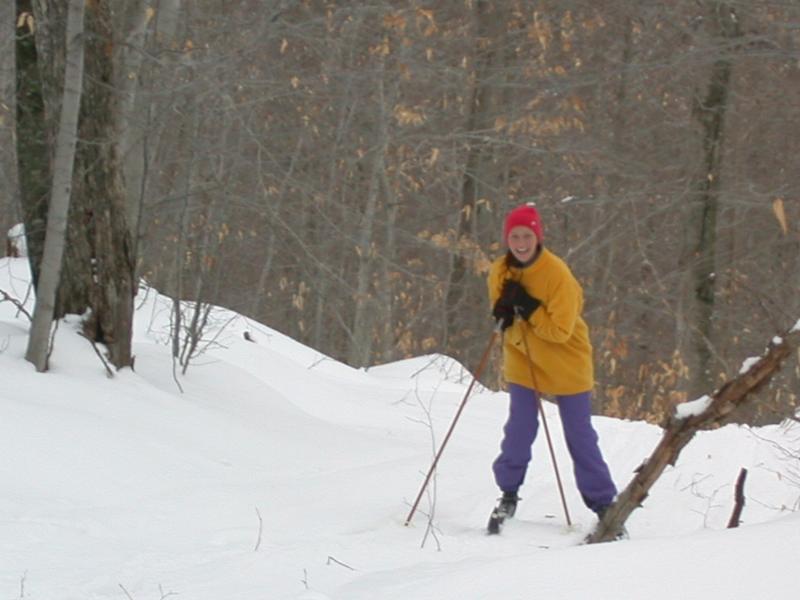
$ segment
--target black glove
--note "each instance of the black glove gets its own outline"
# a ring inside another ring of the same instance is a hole
[[[529,295],[524,288],[519,282],[512,280],[507,280],[504,285],[500,298],[497,302],[511,307],[514,314],[519,314],[523,319],[528,320],[533,313],[541,304],[539,300]]]
[[[492,315],[496,322],[500,323],[502,332],[513,324],[514,316],[514,310],[512,305],[503,303],[502,297],[496,301],[492,311]]]

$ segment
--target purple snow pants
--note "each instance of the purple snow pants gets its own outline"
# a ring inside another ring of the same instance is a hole
[[[591,391],[578,394],[556,397],[567,445],[572,459],[577,486],[587,507],[596,512],[611,503],[616,494],[616,489],[598,445],[598,436],[591,423]],[[504,437],[501,444],[501,453],[493,463],[495,480],[502,491],[516,492],[523,483],[532,453],[532,446],[537,434],[539,423],[539,413],[537,393],[532,389],[516,384],[509,384],[510,396],[509,416],[504,428]]]

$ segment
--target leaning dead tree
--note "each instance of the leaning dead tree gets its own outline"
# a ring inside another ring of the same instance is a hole
[[[644,501],[652,487],[668,465],[674,465],[680,453],[697,432],[721,424],[730,413],[745,402],[749,395],[767,382],[780,368],[784,360],[800,348],[800,320],[787,334],[772,339],[762,356],[742,370],[740,374],[727,382],[709,397],[704,397],[691,403],[671,417],[665,426],[662,439],[652,454],[638,469],[634,478],[607,511],[587,540],[587,544],[610,541],[623,527],[630,514]]]

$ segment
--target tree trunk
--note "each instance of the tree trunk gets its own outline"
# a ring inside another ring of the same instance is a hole
[[[33,363],[39,372],[47,371],[50,332],[55,310],[55,302],[60,278],[66,235],[77,141],[78,123],[81,99],[84,62],[84,0],[70,0],[67,17],[66,38],[66,62],[60,122],[56,144],[50,205],[47,218],[47,233],[45,239],[41,275],[37,289],[37,298],[26,355],[26,359]]]
[[[124,44],[121,48],[117,48],[115,59],[120,66],[117,73],[115,82],[121,98],[119,114],[119,155],[122,162],[127,196],[127,221],[131,225],[134,241],[138,235],[136,224],[139,222],[143,199],[144,180],[147,173],[146,147],[147,139],[147,127],[136,129],[133,124],[135,120],[142,122],[147,120],[144,115],[147,111],[147,107],[140,107],[137,101],[140,84],[139,75],[145,53],[145,42],[152,13],[149,10],[149,0],[136,0],[127,10],[128,19],[122,24],[127,35]]]
[[[698,182],[687,228],[691,235],[688,260],[691,267],[688,274],[690,286],[689,295],[689,313],[691,321],[688,327],[690,366],[690,397],[694,397],[714,387],[713,349],[715,298],[717,217],[719,212],[721,181],[723,132],[731,82],[732,63],[730,58],[724,55],[713,63],[707,96],[697,108],[697,116],[703,127],[703,167]],[[729,8],[720,2],[715,4],[713,11],[714,24],[721,30],[720,39],[726,43],[740,35],[739,26]]]
[[[181,61],[180,55],[171,51],[177,46],[176,34],[182,12],[181,0],[136,0],[128,3],[124,10],[117,22],[125,38],[124,43],[117,47],[115,58],[120,67],[115,75],[120,98],[119,127],[119,156],[121,160],[127,197],[127,217],[131,233],[133,254],[138,260],[141,229],[145,200],[158,174],[151,171],[151,155],[157,151],[158,141],[169,127],[157,123],[164,105],[154,82],[158,71],[174,72]],[[158,67],[153,68],[153,61],[145,61],[144,57],[158,55]]]
[[[342,188],[342,181],[345,175],[341,166],[341,156],[346,151],[345,142],[352,133],[353,121],[358,113],[362,112],[365,98],[354,91],[354,76],[348,75],[345,84],[344,101],[338,106],[333,143],[327,150],[328,159],[320,168],[327,166],[326,173],[321,176],[321,184],[322,196],[319,202],[319,210],[329,210],[337,204],[337,190]],[[349,324],[342,323],[339,328],[345,332],[343,336],[330,326],[329,317],[331,290],[335,289],[341,264],[346,258],[346,252],[336,252],[336,258],[328,264],[318,261],[313,274],[318,288],[314,310],[313,330],[310,339],[314,348],[319,349],[349,345]],[[305,232],[314,247],[327,248],[330,241],[326,228],[318,226],[318,219],[309,219]],[[352,57],[335,61],[342,69],[349,68]],[[329,39],[325,42],[333,44],[335,40]],[[341,356],[347,356],[342,351]],[[335,277],[332,271],[337,272]]]
[[[613,243],[614,236],[628,234],[620,232],[624,225],[623,213],[629,212],[630,207],[623,203],[623,175],[616,169],[606,175],[600,174],[606,182],[606,198],[600,201],[592,216],[592,231],[603,231],[603,241],[597,245],[596,251],[590,254],[593,265],[594,281],[592,292],[601,298],[610,298],[614,292],[611,282],[619,244]],[[612,123],[612,135],[610,144],[611,156],[620,161],[623,154],[627,120],[630,107],[628,102],[630,79],[634,49],[633,44],[633,33],[634,25],[629,15],[624,20],[623,48],[620,59],[619,78],[613,98],[615,112]]]
[[[67,231],[67,238],[54,310],[56,318],[69,313],[84,314],[90,309],[85,331],[91,340],[107,344],[110,361],[119,368],[131,364],[130,344],[134,293],[133,256],[126,216],[125,197],[117,151],[119,113],[114,87],[112,19],[109,0],[85,2],[85,70],[79,117],[79,127]],[[41,0],[34,4],[37,28],[35,49],[22,47],[27,59],[18,61],[33,79],[21,82],[20,89],[32,91],[33,101],[18,93],[18,98],[26,101],[26,107],[18,110],[22,117],[20,125],[32,121],[31,134],[42,140],[53,140],[54,134],[53,115],[60,112],[64,46],[59,40],[64,37],[64,4],[53,0]],[[25,184],[37,173],[36,162],[20,154],[20,173],[26,226],[33,225],[28,242],[34,241],[30,261],[35,278],[38,268],[37,236],[43,220],[41,212],[48,199],[46,193],[31,194]],[[34,61],[38,67],[35,80],[30,63]],[[36,154],[36,160],[47,156],[46,149]]]
[[[460,348],[464,339],[458,334],[466,329],[463,318],[470,313],[464,307],[472,293],[467,281],[468,269],[467,259],[459,248],[462,239],[473,235],[477,204],[480,195],[479,182],[481,178],[480,172],[485,150],[484,136],[490,129],[489,103],[491,84],[487,79],[495,54],[495,47],[502,43],[498,29],[505,26],[504,20],[487,0],[478,0],[475,4],[475,42],[474,71],[470,78],[472,86],[469,92],[468,113],[466,125],[467,153],[461,185],[460,202],[455,242],[457,247],[453,249],[445,299],[445,328],[443,344],[447,352],[454,355],[463,355]]]
[[[0,6],[0,238],[4,239],[7,231],[14,225],[22,221],[19,203],[17,165],[14,130],[16,101],[15,66],[15,3],[3,2]]]
[[[111,363],[119,369],[132,363],[131,345],[135,288],[135,259],[133,255],[126,197],[117,145],[119,134],[119,101],[111,85],[114,81],[112,13],[110,0],[87,2],[86,22],[88,35],[87,42],[86,75],[81,112],[80,139],[78,153],[75,203],[71,212],[69,235],[69,269],[62,280],[62,310],[83,313],[87,305],[92,310],[84,325],[85,332],[92,340],[106,345]]]
[[[279,228],[275,218],[273,218],[269,239],[266,245],[265,256],[262,262],[257,284],[250,305],[250,315],[256,318],[263,317],[262,312],[268,290],[269,280],[273,273],[272,269],[276,251],[278,232]],[[276,198],[271,201],[265,192],[264,199],[265,205],[264,210],[279,215],[283,208],[289,185],[294,175],[294,170],[303,150],[304,136],[300,133],[290,163],[282,179]],[[266,191],[267,185],[263,177],[261,154],[260,149],[257,153],[257,163],[259,181],[262,191]]]
[[[376,318],[383,319],[384,315],[379,309],[371,291],[376,259],[373,239],[377,214],[382,174],[385,169],[385,158],[388,142],[388,119],[387,102],[384,86],[385,65],[382,61],[377,73],[378,81],[376,116],[378,121],[376,129],[377,133],[371,165],[365,209],[359,227],[357,251],[358,257],[358,270],[356,279],[355,306],[348,362],[351,366],[360,367],[368,366],[372,355],[373,337],[373,328]]]
[[[188,240],[190,232],[190,212],[193,189],[196,175],[198,158],[199,116],[199,110],[197,103],[193,97],[188,97],[181,137],[186,140],[189,154],[185,168],[182,195],[183,196],[177,225],[175,251],[171,281],[173,287],[170,291],[173,298],[174,317],[173,328],[173,356],[177,359],[180,355],[180,340],[184,326],[181,302],[185,296],[185,275],[188,268],[187,262],[191,254]],[[191,77],[195,77],[193,71]]]
[[[730,380],[714,393],[705,409],[698,413],[681,418],[677,416],[671,417],[665,428],[661,441],[651,455],[638,469],[634,478],[607,511],[587,541],[591,543],[610,541],[621,530],[630,514],[643,503],[651,489],[668,465],[674,465],[680,453],[698,431],[724,423],[729,416],[750,397],[751,393],[767,383],[780,368],[786,358],[796,353],[800,344],[800,321],[794,329],[772,340],[763,356],[745,372]]]
[[[51,136],[46,117],[43,88],[43,79],[40,71],[35,28],[39,28],[38,14],[34,18],[31,0],[17,0],[16,7],[17,21],[23,24],[18,28],[15,47],[16,85],[16,153],[20,206],[25,227],[28,256],[34,288],[38,283],[43,253],[51,178],[49,144]]]
[[[382,179],[388,206],[385,229],[386,241],[383,252],[385,257],[382,263],[382,282],[378,297],[385,314],[382,325],[379,329],[381,338],[380,355],[380,362],[385,363],[399,359],[394,330],[394,290],[395,283],[392,273],[391,266],[397,255],[397,217],[399,210],[399,202],[392,195],[391,187],[385,169],[382,174]]]

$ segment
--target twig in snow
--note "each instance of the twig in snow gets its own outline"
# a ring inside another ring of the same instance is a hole
[[[135,600],[120,582],[119,586],[125,595],[129,600]]]
[[[307,370],[311,370],[315,368],[319,365],[327,361],[331,361],[335,360],[325,354],[321,354],[318,358],[307,367]]]
[[[95,341],[90,338],[83,332],[79,332],[79,335],[88,341],[103,364],[105,368],[108,378],[113,378],[114,374],[109,365],[99,350]]]
[[[742,512],[745,503],[744,486],[747,474],[747,468],[742,468],[738,477],[735,488],[735,504],[734,509],[728,524],[728,528],[735,528],[739,526]]]
[[[439,356],[435,355],[428,361],[428,363],[421,367],[416,371],[411,374],[410,378],[414,379],[420,374],[427,369],[432,366],[439,360]]]
[[[441,543],[437,535],[434,519],[436,508],[437,484],[437,474],[434,473],[431,486],[426,489],[426,495],[430,508],[427,518],[426,528],[421,543],[423,549],[429,536],[433,537],[437,545],[437,550],[441,551]],[[436,438],[434,429],[431,404],[433,399],[438,391],[439,383],[434,389],[428,405],[425,404],[420,396],[418,387],[419,383],[416,379],[415,384],[416,387],[414,392],[418,403],[425,417],[424,421],[420,420],[430,431],[432,451],[435,457],[437,451],[436,444]]]
[[[176,593],[171,591],[166,593],[163,592],[163,587],[160,583],[159,586],[159,592],[161,595],[159,600],[163,600],[169,596],[178,595],[177,591]]]
[[[259,522],[258,535],[256,544],[254,548],[254,552],[258,551],[261,543],[263,527],[263,520],[260,514],[258,507],[256,507],[255,510]]]
[[[326,565],[331,565],[329,564],[334,563],[346,568],[352,571],[355,571],[356,569],[340,561],[334,557],[329,555],[327,561]]]

